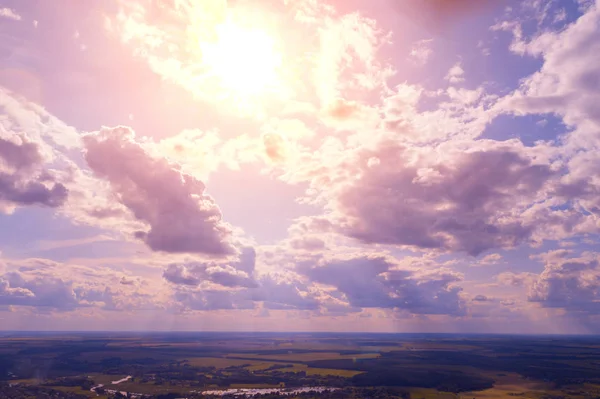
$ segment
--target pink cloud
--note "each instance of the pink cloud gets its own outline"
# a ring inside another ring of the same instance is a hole
[[[135,234],[154,250],[169,252],[187,252],[221,256],[234,253],[230,240],[232,232],[230,226],[222,221],[221,211],[210,196],[204,193],[205,187],[203,183],[192,176],[181,172],[176,165],[171,164],[165,159],[153,158],[136,142],[134,132],[128,127],[103,128],[95,133],[86,135],[83,139],[86,150],[85,159],[96,175],[107,180],[110,184],[117,200],[128,208],[138,220],[145,222],[151,227],[148,231],[141,231]]]

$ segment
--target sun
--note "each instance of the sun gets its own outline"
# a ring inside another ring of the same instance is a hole
[[[209,69],[210,73],[218,82],[221,87],[239,97],[248,98],[278,89],[279,79],[279,72],[282,62],[281,54],[276,50],[275,42],[271,36],[264,31],[257,29],[245,28],[229,19],[215,28],[214,40],[208,41],[200,44],[200,48],[204,65]]]

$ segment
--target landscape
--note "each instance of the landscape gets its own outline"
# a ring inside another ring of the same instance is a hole
[[[0,333],[0,398],[24,397],[107,398],[130,397],[165,398],[243,397],[278,398],[387,398],[420,399],[501,399],[515,397],[527,399],[596,398],[600,396],[600,337],[471,335],[438,334],[280,333],[34,333]]]

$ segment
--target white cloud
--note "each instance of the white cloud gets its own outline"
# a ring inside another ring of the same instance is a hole
[[[445,78],[447,80],[452,84],[456,84],[459,83],[464,82],[465,78],[464,77],[464,71],[462,67],[460,62],[458,62],[449,70]]]
[[[0,18],[5,18],[13,20],[18,21],[22,20],[22,17],[13,10],[9,8],[0,8]]]

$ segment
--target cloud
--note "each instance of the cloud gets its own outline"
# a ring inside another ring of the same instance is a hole
[[[571,221],[564,224],[565,231],[572,235],[577,232],[584,233],[594,233],[598,231],[598,224],[596,220],[600,214],[600,202],[597,197],[600,192],[600,179],[595,178],[595,165],[599,164],[600,143],[597,132],[600,127],[600,115],[597,105],[600,100],[600,73],[595,66],[600,60],[600,34],[597,28],[600,18],[600,11],[596,5],[585,9],[583,14],[576,21],[559,31],[545,30],[538,33],[530,40],[521,39],[520,48],[523,54],[539,58],[543,61],[542,67],[536,72],[522,79],[522,84],[517,90],[498,101],[495,107],[502,112],[519,115],[536,114],[554,114],[561,117],[568,130],[560,139],[560,151],[567,170],[553,195],[570,198],[570,205],[565,212],[571,211]],[[573,213],[580,213],[579,218]]]
[[[235,252],[229,241],[232,233],[230,226],[222,221],[221,211],[210,196],[204,193],[205,187],[203,183],[192,176],[181,172],[176,166],[163,159],[151,157],[135,139],[134,133],[129,127],[103,128],[97,132],[84,136],[85,158],[89,166],[98,177],[108,180],[118,201],[129,209],[138,220],[145,222],[150,226],[150,230],[137,232],[137,236],[155,251],[200,253],[218,256],[230,254]]]
[[[209,282],[226,287],[255,287],[257,284],[253,277],[256,259],[256,252],[252,247],[247,247],[242,250],[238,260],[231,262],[193,262],[182,264],[170,264],[163,273],[163,278],[173,284],[187,286],[198,286],[205,282]]]
[[[335,192],[332,207],[336,212],[339,231],[368,244],[376,243],[465,252],[474,256],[492,248],[510,248],[528,240],[532,235],[538,221],[518,218],[519,210],[524,211],[534,202],[554,173],[548,164],[536,160],[531,152],[516,141],[498,142],[481,140],[471,143],[466,149],[451,143],[424,152],[392,142],[382,142],[376,150],[362,150],[355,161],[348,180]],[[377,158],[376,164],[369,161]]]
[[[198,286],[204,282],[211,282],[226,287],[253,287],[257,285],[256,281],[252,277],[253,267],[246,270],[242,270],[244,262],[242,260],[239,264],[233,263],[228,264],[224,263],[201,263],[173,264],[169,265],[163,274],[164,279],[174,284],[189,286]]]
[[[515,286],[520,287],[529,285],[536,276],[534,273],[524,272],[519,273],[509,272],[504,272],[496,275],[496,280],[501,284],[509,286]]]
[[[598,52],[600,33],[596,28],[600,17],[600,10],[595,6],[589,8],[580,18],[561,31],[545,31],[527,42],[522,43],[522,53],[543,59],[543,68],[524,79],[521,87],[498,105],[517,114],[538,113],[554,113],[563,117],[566,124],[572,126],[578,126],[586,132],[589,123],[600,124],[600,114],[595,106],[600,96],[600,74],[594,66],[599,60]],[[578,134],[572,134],[572,139],[581,139]]]
[[[285,4],[286,11],[278,16],[278,24],[288,29],[279,29],[272,24],[271,9],[262,8],[260,13],[238,4],[229,7],[223,2],[202,3],[186,0],[172,5],[163,2],[158,6],[145,6],[133,1],[122,1],[119,14],[108,19],[107,28],[131,49],[132,53],[146,61],[152,70],[165,79],[182,87],[201,99],[220,104],[227,104],[227,108],[237,113],[262,118],[265,113],[265,102],[260,98],[248,97],[243,93],[221,82],[218,71],[212,70],[202,53],[206,43],[210,43],[224,20],[243,21],[240,25],[253,31],[264,32],[267,37],[273,40],[275,49],[286,57],[281,56],[282,62],[273,74],[274,88],[269,90],[269,103],[287,104],[296,97],[316,98],[322,105],[331,103],[335,98],[344,97],[345,92],[358,89],[366,91],[379,91],[385,88],[385,81],[392,73],[392,69],[379,61],[376,55],[380,47],[389,42],[389,36],[380,30],[375,21],[356,12],[339,15],[331,5],[317,5],[313,2],[296,1]],[[285,51],[286,43],[296,43],[301,50],[297,53]],[[248,73],[242,68],[240,74]],[[317,40],[306,40],[315,36]]]
[[[345,131],[368,130],[377,126],[380,120],[379,109],[357,101],[340,98],[335,98],[324,104],[320,114],[322,124],[340,131]]]
[[[558,255],[550,253],[543,257],[545,264],[544,271],[531,283],[528,297],[528,301],[538,303],[543,307],[564,309],[568,311],[587,314],[600,314],[600,264],[598,254],[586,253],[579,257],[570,257],[562,253]]]
[[[43,153],[55,161],[63,161],[59,158],[65,151],[79,148],[81,144],[77,131],[64,123],[45,110],[42,106],[28,101],[24,98],[14,93],[3,87],[0,87],[0,110],[5,114],[5,118],[0,119],[0,126],[5,132],[19,134],[27,137],[30,141],[39,145],[43,149]]]
[[[477,295],[472,298],[472,301],[477,302],[488,302],[489,300],[489,298],[487,296],[483,295]]]
[[[64,204],[68,195],[68,189],[61,183],[57,182],[52,172],[45,169],[45,161],[38,144],[32,142],[25,136],[3,131],[0,126],[0,204],[5,212],[9,212],[17,206],[40,205],[55,208]]]
[[[490,254],[485,256],[476,262],[477,265],[493,265],[497,264],[501,262],[503,258],[500,254],[494,253],[495,254]]]
[[[73,310],[77,305],[77,300],[70,283],[57,278],[53,278],[49,277],[45,278],[40,277],[27,279],[19,272],[13,272],[4,274],[0,280],[0,296],[0,304],[5,305],[12,305],[29,306],[53,308],[63,310]]]
[[[10,19],[15,21],[19,21],[23,18],[13,10],[9,8],[0,8],[0,18],[3,18]]]
[[[268,133],[263,135],[263,141],[265,152],[269,159],[275,162],[279,162],[283,161],[286,157],[287,148],[285,139],[280,135],[276,133]]]
[[[237,289],[221,289],[206,287],[189,287],[185,284],[178,286],[174,297],[185,309],[198,310],[241,309],[256,309],[261,303],[263,309],[282,310],[311,310],[316,311],[319,307],[320,303],[313,293],[309,291],[308,287],[292,274],[266,274],[256,280],[256,284],[250,287],[241,287]]]
[[[73,264],[58,263],[47,259],[21,259],[19,260],[5,260],[4,265],[7,270],[0,274],[0,305],[9,305],[30,307],[38,311],[50,311],[71,312],[83,308],[96,308],[113,311],[153,309],[164,308],[166,304],[163,296],[155,283],[119,273],[104,267],[89,267]]]
[[[465,78],[464,77],[464,71],[462,67],[460,62],[458,62],[449,70],[445,78],[447,80],[452,84],[456,84],[459,83],[464,82]]]
[[[119,283],[123,285],[134,285],[136,284],[136,280],[130,279],[124,276],[123,276],[120,281]]]
[[[202,131],[198,129],[187,129],[175,135],[164,138],[154,145],[150,147],[153,151],[153,155],[165,157],[179,164],[183,172],[190,174],[202,179],[207,179],[211,172],[215,171],[223,160],[219,153],[223,143],[217,131]]]
[[[418,272],[410,269],[400,269],[386,258],[380,257],[359,257],[347,259],[323,261],[316,265],[309,265],[300,266],[299,272],[307,276],[311,282],[332,286],[339,292],[350,307],[359,308],[384,308],[403,309],[415,314],[450,314],[455,315],[462,314],[463,308],[462,300],[459,295],[461,288],[453,284],[461,280],[459,275],[450,271],[441,269]]]
[[[320,251],[326,249],[326,244],[324,240],[318,237],[314,236],[308,236],[306,237],[298,238],[294,238],[290,240],[290,245],[293,249],[309,251]]]

